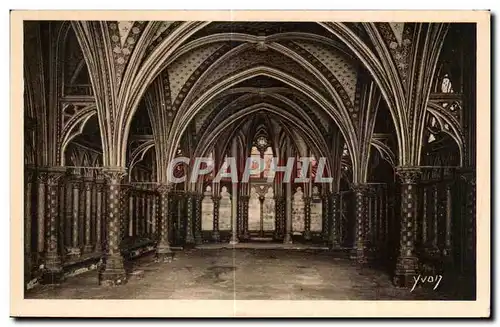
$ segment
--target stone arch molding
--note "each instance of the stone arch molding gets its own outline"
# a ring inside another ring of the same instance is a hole
[[[175,149],[188,125],[200,110],[219,94],[224,91],[230,88],[234,85],[257,76],[267,76],[278,80],[286,84],[295,90],[310,98],[321,108],[335,121],[348,145],[350,151],[354,151],[357,146],[357,140],[354,132],[354,128],[348,128],[346,125],[346,120],[326,98],[320,94],[312,87],[301,81],[295,77],[274,68],[265,66],[257,66],[238,73],[218,83],[197,98],[188,108],[181,106],[171,125],[177,127],[170,130],[168,144],[172,144],[168,154],[168,161],[175,157]]]

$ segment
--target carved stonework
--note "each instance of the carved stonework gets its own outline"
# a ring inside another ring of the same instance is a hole
[[[103,170],[103,175],[107,183],[107,199],[106,203],[107,211],[107,249],[105,259],[105,266],[104,270],[100,275],[100,283],[104,285],[118,285],[123,284],[127,281],[120,249],[120,243],[121,239],[120,230],[120,218],[121,214],[120,207],[121,187],[120,183],[127,172],[123,169],[110,168]]]
[[[171,261],[173,254],[170,248],[169,233],[170,219],[169,215],[170,215],[169,205],[170,203],[169,198],[169,194],[172,188],[170,184],[161,184],[157,187],[157,191],[159,194],[159,209],[160,213],[159,230],[159,242],[157,248],[156,256],[158,261],[169,262]]]
[[[421,177],[422,173],[419,167],[397,167],[396,172],[400,179],[402,184],[414,184],[418,183]]]

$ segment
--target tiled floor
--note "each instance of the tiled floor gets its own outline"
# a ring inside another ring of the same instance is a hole
[[[97,282],[97,272],[93,271],[70,278],[60,285],[50,286],[46,285],[37,287],[26,294],[26,298],[83,299],[196,299],[245,300],[256,299],[279,300],[304,300],[308,299],[327,300],[405,300],[446,299],[441,293],[427,289],[417,289],[413,292],[407,289],[398,289],[392,285],[389,276],[384,273],[368,267],[358,268],[355,263],[347,259],[334,257],[331,252],[318,250],[250,249],[224,249],[195,249],[176,253],[175,261],[168,263],[143,262],[134,269],[144,271],[143,279],[133,278],[125,285],[114,287],[100,287]]]

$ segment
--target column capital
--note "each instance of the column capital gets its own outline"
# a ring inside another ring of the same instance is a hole
[[[167,183],[158,183],[156,187],[156,191],[161,194],[167,193],[171,192],[172,188],[172,185]]]
[[[39,170],[39,176],[49,185],[54,185],[58,184],[59,179],[64,176],[66,172],[66,168],[61,166],[59,167],[46,167]]]
[[[127,174],[126,168],[122,167],[103,167],[102,172],[103,175],[106,180],[106,181],[110,182],[114,184],[119,184],[121,181]]]
[[[399,177],[402,183],[405,184],[415,184],[420,180],[422,173],[421,168],[419,167],[415,167],[399,166],[401,167],[396,167],[396,173]]]
[[[370,187],[368,184],[364,183],[358,183],[354,184],[354,183],[350,185],[351,190],[356,193],[365,193],[369,191]],[[333,194],[335,194],[334,192]]]

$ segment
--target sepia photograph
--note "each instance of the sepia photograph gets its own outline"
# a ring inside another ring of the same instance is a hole
[[[195,12],[11,11],[12,174],[11,253],[11,316],[112,316],[116,317],[221,316],[441,316],[488,317],[490,308],[490,13],[486,11],[438,12],[299,12],[201,11]],[[80,307],[68,300],[82,300]]]

